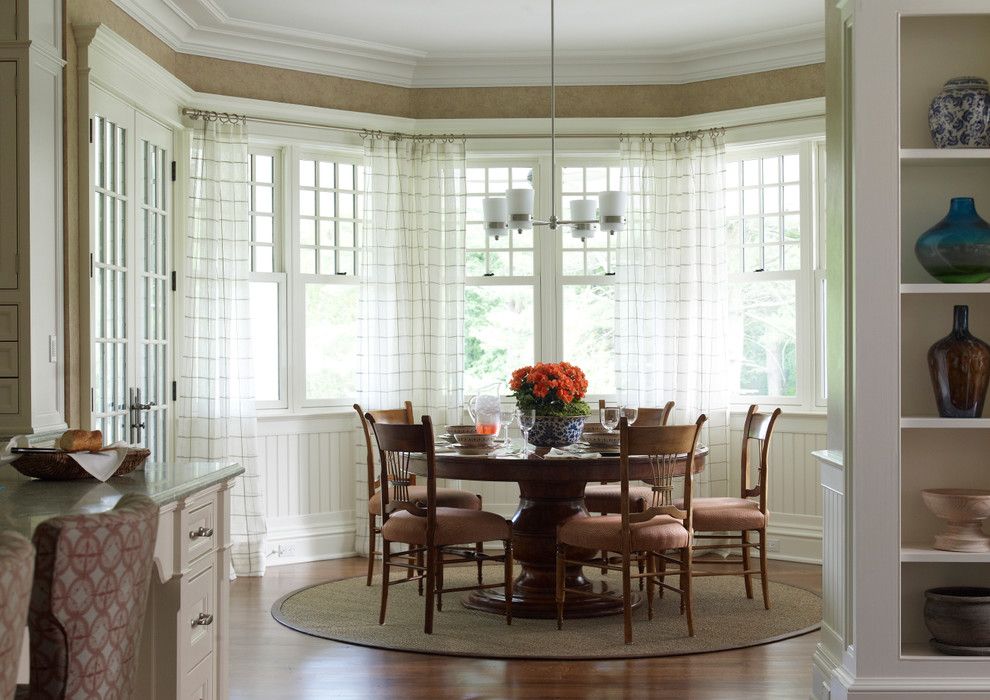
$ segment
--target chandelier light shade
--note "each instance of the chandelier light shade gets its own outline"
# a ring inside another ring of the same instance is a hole
[[[498,197],[491,197],[483,199],[483,215],[485,222],[485,226],[490,236],[497,240],[503,235],[507,234],[509,230],[507,224],[507,203],[506,198]]]
[[[570,219],[576,223],[571,224],[572,232],[572,236],[583,240],[594,236],[597,220],[595,219],[596,213],[596,201],[589,199],[582,199],[570,201]],[[593,221],[595,223],[584,223]]]
[[[508,211],[511,228],[520,231],[533,229],[534,193],[533,189],[523,188],[506,190],[506,199],[508,203]]]
[[[601,229],[613,234],[617,231],[623,231],[625,224],[625,216],[627,201],[627,193],[620,191],[601,191],[599,195],[599,224]]]
[[[510,230],[515,230],[521,233],[536,226],[548,226],[552,231],[561,226],[569,226],[573,237],[584,240],[593,237],[598,227],[611,234],[624,229],[625,221],[626,195],[620,191],[605,191],[598,194],[598,213],[596,217],[596,202],[590,199],[572,201],[570,207],[570,219],[558,219],[556,215],[556,194],[555,185],[551,188],[551,216],[545,221],[534,219],[534,191],[530,189],[507,189],[505,198],[491,197],[483,199],[483,210],[486,231],[496,240]],[[555,1],[550,0],[550,66],[551,172],[556,174],[555,161],[556,146],[555,111]]]

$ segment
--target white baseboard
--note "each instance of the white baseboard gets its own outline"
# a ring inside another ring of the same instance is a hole
[[[780,513],[772,513],[767,533],[768,547],[768,558],[785,561],[814,564],[822,564],[822,518],[818,516]]]
[[[275,566],[349,557],[355,555],[355,523],[352,511],[325,513],[270,519],[268,523],[267,548],[269,553],[267,560],[268,566]]]

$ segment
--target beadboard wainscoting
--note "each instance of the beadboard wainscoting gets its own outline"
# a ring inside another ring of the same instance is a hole
[[[268,527],[269,565],[342,557],[367,552],[366,465],[364,440],[353,412],[324,415],[285,417],[264,417],[259,420],[259,458],[265,478],[265,492]],[[822,510],[818,465],[811,452],[825,447],[826,420],[824,415],[785,415],[777,423],[771,457],[770,506],[772,513],[768,539],[772,558],[819,563],[821,558]],[[448,486],[466,489],[481,495],[486,509],[511,518],[518,504],[518,486],[514,483],[447,481]],[[713,495],[738,493],[738,467],[744,414],[733,415],[727,474],[707,474],[706,490]]]
[[[295,563],[350,556],[355,553],[355,414],[341,414],[283,417],[260,417],[258,423],[258,449],[259,467],[263,475],[268,535],[268,565]]]

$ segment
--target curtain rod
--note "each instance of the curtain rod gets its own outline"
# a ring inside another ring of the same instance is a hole
[[[354,133],[364,136],[386,136],[398,138],[443,139],[455,138],[476,139],[522,139],[551,138],[549,133],[479,134],[409,134],[296,120],[262,117],[204,110],[183,107],[182,114],[191,119],[202,119],[206,121],[245,122],[251,121],[261,123],[312,128]],[[610,132],[558,133],[555,138],[617,138],[623,136],[635,137],[670,138],[692,133],[683,132],[625,134]],[[740,128],[792,122],[814,118],[819,115],[789,117],[731,125],[731,127],[717,127],[713,129],[700,129],[701,132],[730,128]]]

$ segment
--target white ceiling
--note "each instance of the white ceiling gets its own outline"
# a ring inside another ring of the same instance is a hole
[[[543,85],[549,83],[550,0],[256,0],[113,0],[178,51],[252,62],[405,86]],[[556,9],[558,84],[620,84],[675,83],[819,62],[824,59],[823,1],[817,0],[558,0]]]

